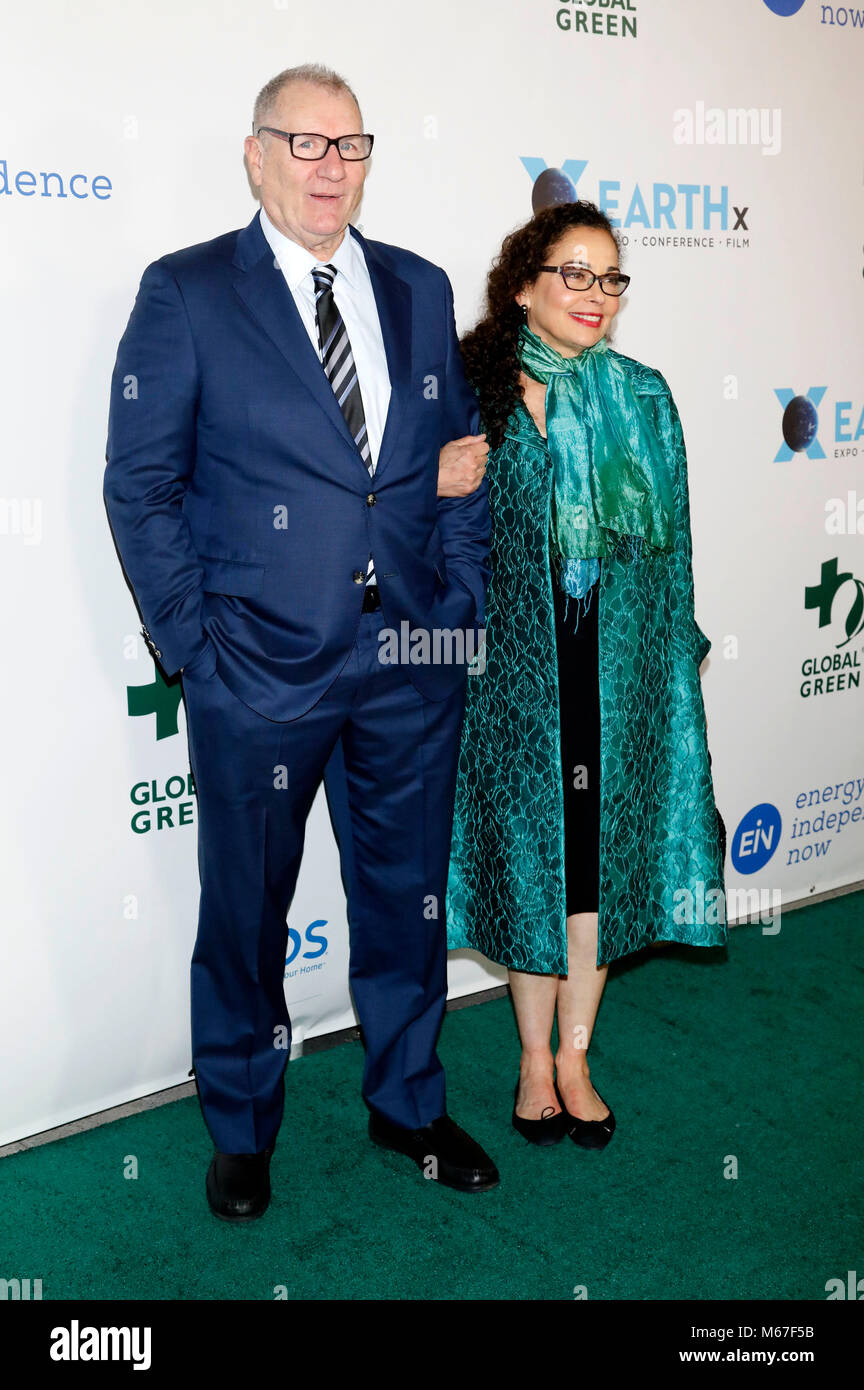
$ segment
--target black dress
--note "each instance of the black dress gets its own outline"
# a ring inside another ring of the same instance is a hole
[[[599,581],[591,588],[589,605],[564,594],[553,576],[558,669],[564,807],[566,914],[599,911],[600,727],[598,660],[598,631]]]

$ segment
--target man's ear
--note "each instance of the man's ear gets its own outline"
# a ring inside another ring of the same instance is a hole
[[[250,135],[244,139],[244,158],[248,175],[254,186],[258,187],[261,183],[261,162],[263,154],[263,148],[260,141],[257,137]]]

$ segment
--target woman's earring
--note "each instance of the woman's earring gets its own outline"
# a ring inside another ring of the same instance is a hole
[[[524,304],[520,306],[522,310],[523,318],[527,323],[528,311],[528,306]]]

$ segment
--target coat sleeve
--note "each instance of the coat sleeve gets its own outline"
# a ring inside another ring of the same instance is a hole
[[[689,619],[692,629],[692,652],[698,670],[711,648],[712,643],[696,622],[694,607],[694,590],[692,566],[692,542],[686,450],[679,413],[665,378],[657,371],[656,376],[662,388],[654,397],[658,431],[668,458],[672,461],[675,510],[674,527],[674,561],[677,572],[678,592],[685,595]]]
[[[168,676],[175,673],[208,645],[202,619],[203,568],[196,553],[182,503],[194,469],[199,376],[191,329],[179,285],[170,270],[158,261],[145,270],[128,324],[119,346],[111,384],[110,410],[103,493],[113,535],[141,614],[148,645]]]
[[[490,520],[488,497],[488,482],[485,477],[475,491],[464,498],[439,498],[437,507],[438,527],[444,549],[448,579],[469,593],[474,601],[474,615],[467,620],[479,626],[485,621],[485,593],[491,574],[489,562]],[[442,273],[447,340],[447,349],[440,446],[464,435],[480,433],[478,401],[465,378],[455,325],[452,288],[446,274]],[[452,626],[465,626],[462,621]]]

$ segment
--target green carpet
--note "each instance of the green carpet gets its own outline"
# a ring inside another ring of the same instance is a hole
[[[196,1099],[178,1102],[0,1161],[0,1275],[43,1279],[43,1299],[271,1299],[280,1285],[291,1299],[571,1299],[578,1285],[593,1299],[825,1299],[825,1281],[864,1268],[860,1236],[861,937],[864,930],[864,893],[787,913],[777,937],[748,925],[732,929],[728,953],[674,947],[645,953],[612,969],[591,1050],[592,1080],[615,1111],[619,1130],[603,1153],[581,1151],[569,1140],[547,1151],[528,1146],[508,1125],[519,1052],[508,998],[453,1012],[445,1020],[440,1049],[448,1073],[448,1110],[492,1153],[503,1175],[499,1189],[465,1196],[427,1182],[409,1160],[373,1148],[366,1135],[367,1111],[359,1096],[361,1044],[348,1044],[289,1064],[285,1117],[273,1163],[274,1203],[261,1221],[238,1229],[213,1219],[205,1203],[204,1174],[212,1150]],[[123,1179],[127,1154],[138,1158],[138,1180]],[[738,1178],[723,1177],[728,1155],[738,1160]]]

